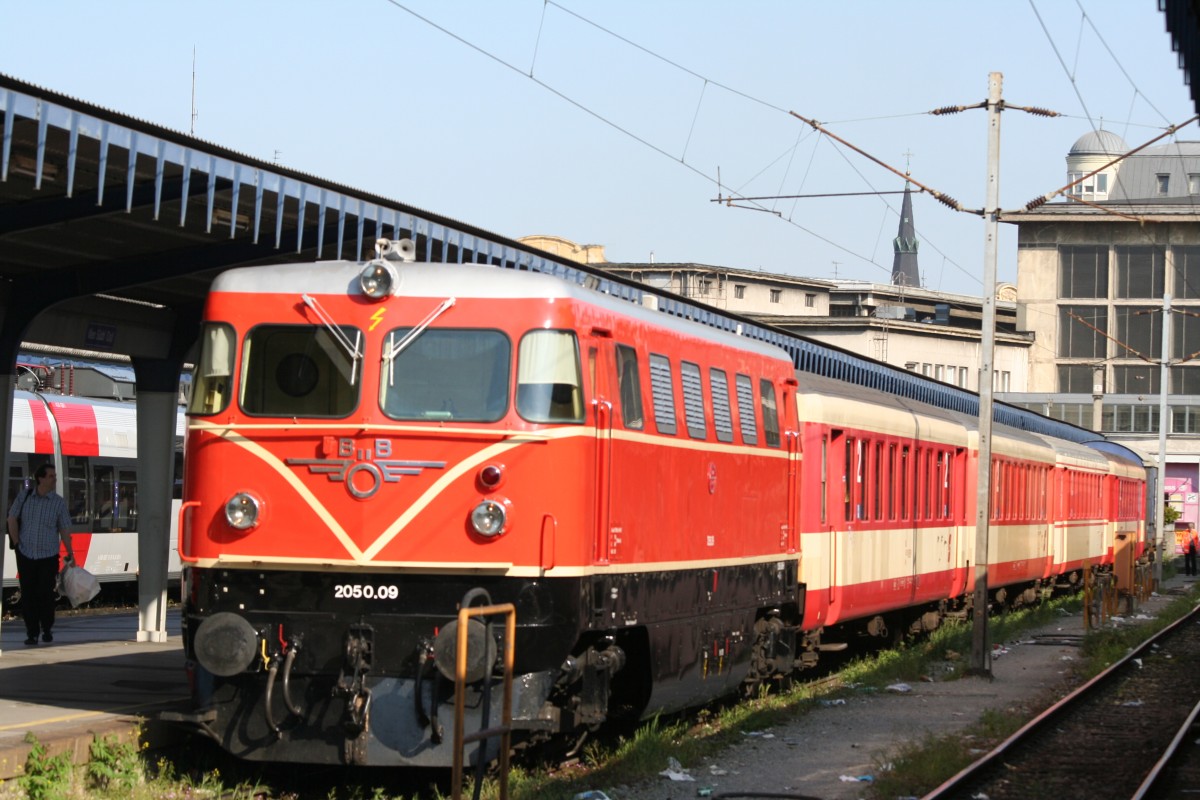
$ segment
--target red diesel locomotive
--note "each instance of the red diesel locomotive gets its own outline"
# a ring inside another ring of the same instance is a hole
[[[232,270],[212,285],[191,402],[179,547],[184,569],[184,635],[196,708],[189,718],[235,755],[258,760],[429,766],[451,765],[456,611],[474,589],[516,608],[513,727],[531,737],[568,732],[699,703],[810,666],[822,648],[842,646],[838,633],[931,627],[946,614],[965,612],[972,581],[975,420],[967,413],[858,384],[814,374],[810,360],[734,331],[702,326],[548,275],[485,266],[412,263],[410,243],[381,242],[381,257],[369,263],[331,262]],[[1050,433],[997,426],[992,572],[1009,591],[1036,593],[1064,576],[1140,555],[1143,534],[1134,515],[1118,522],[1114,498],[1133,504],[1144,479],[1140,464],[1051,434],[1065,428],[1048,420]],[[465,726],[473,731],[499,724],[499,705],[486,702],[501,644],[491,629],[472,621]],[[1078,500],[1102,498],[1077,517]]]

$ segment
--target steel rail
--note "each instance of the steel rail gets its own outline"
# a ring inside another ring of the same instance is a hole
[[[1149,650],[1184,625],[1200,620],[1200,603],[1188,613],[1147,639],[1120,659],[1036,716],[993,749],[928,793],[922,796],[921,800],[947,800],[976,780],[987,770],[996,765],[999,760],[1029,737],[1054,723],[1067,712],[1083,702],[1093,691],[1117,678],[1134,659],[1140,658]],[[1182,734],[1177,734],[1176,739],[1182,741]],[[1200,710],[1199,706],[1193,712],[1193,716]]]

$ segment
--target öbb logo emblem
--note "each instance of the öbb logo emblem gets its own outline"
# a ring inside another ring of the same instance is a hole
[[[444,469],[445,461],[412,461],[391,459],[393,452],[392,439],[374,439],[369,441],[366,446],[358,447],[355,440],[350,438],[340,438],[336,440],[336,458],[288,459],[284,462],[290,466],[307,467],[310,473],[316,475],[325,474],[330,481],[343,483],[348,493],[359,499],[367,499],[373,496],[384,483],[396,483],[405,475],[413,476],[421,474],[425,469]],[[332,449],[326,446],[322,452]]]

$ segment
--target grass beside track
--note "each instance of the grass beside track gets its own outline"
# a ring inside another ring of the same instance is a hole
[[[767,729],[808,713],[820,701],[883,688],[896,682],[914,682],[935,673],[939,680],[954,679],[966,670],[973,632],[970,624],[946,625],[929,636],[851,663],[832,677],[776,693],[765,693],[748,701],[715,705],[684,717],[654,720],[629,734],[587,744],[572,765],[552,768],[518,765],[509,772],[509,795],[516,800],[567,800],[588,789],[602,789],[619,799],[620,787],[657,776],[672,757],[686,767],[716,756],[750,732]],[[91,763],[78,767],[43,754],[32,758],[24,778],[0,784],[0,800],[113,797],[140,800],[210,798],[214,800],[323,797],[329,800],[386,800],[390,798],[445,797],[444,781],[414,791],[411,786],[398,792],[373,780],[381,773],[349,771],[331,787],[294,791],[262,778],[231,780],[216,766],[184,767],[162,757],[153,763],[133,746],[98,740],[93,745]],[[874,783],[862,787],[867,796],[878,799],[922,795],[973,761],[978,753],[1005,739],[1042,708],[990,710],[964,731],[905,744],[878,757]],[[1194,588],[1148,621],[1087,634],[1076,668],[1080,682],[1102,670],[1134,646],[1192,609],[1200,595]],[[993,643],[1011,640],[1081,609],[1081,599],[1072,596],[992,618],[988,635]],[[483,786],[483,798],[498,797],[498,786],[491,779]],[[183,754],[179,763],[194,764],[196,753]],[[1173,571],[1170,561],[1164,567],[1168,575]]]

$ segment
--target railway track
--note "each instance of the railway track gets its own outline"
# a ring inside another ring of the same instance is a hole
[[[924,800],[1026,800],[1043,797],[1058,800],[1086,800],[1200,797],[1200,751],[1193,728],[1200,710],[1200,611],[1199,607],[1139,646],[1125,657],[1029,722],[1001,745],[925,796]]]

